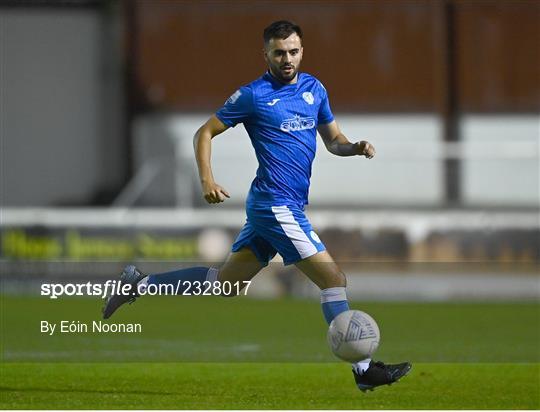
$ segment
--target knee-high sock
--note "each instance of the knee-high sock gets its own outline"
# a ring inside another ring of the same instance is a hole
[[[193,282],[199,281],[201,289],[204,289],[202,283],[206,281],[215,282],[217,279],[219,269],[206,267],[189,267],[191,268],[180,269],[163,273],[149,275],[139,282],[140,285],[171,285],[178,294],[182,294],[187,289],[194,286]]]
[[[326,321],[329,325],[333,319],[338,315],[343,312],[349,310],[346,294],[345,287],[334,287],[321,290],[321,300],[322,310]]]
[[[338,315],[343,312],[349,310],[346,294],[345,287],[334,287],[321,290],[321,303],[324,316],[328,324]],[[351,365],[357,373],[361,374],[368,369],[371,359],[369,358]]]

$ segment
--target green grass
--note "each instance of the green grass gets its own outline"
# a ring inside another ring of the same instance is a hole
[[[540,402],[540,305],[534,302],[524,303],[352,303],[352,307],[364,310],[373,315],[380,325],[383,338],[376,358],[386,361],[410,360],[414,363],[413,372],[397,385],[382,388],[364,395],[356,389],[348,365],[335,361],[325,342],[326,327],[317,301],[162,297],[141,299],[116,313],[112,322],[141,322],[144,332],[133,335],[88,333],[47,336],[39,332],[39,321],[77,320],[85,323],[97,319],[101,302],[93,299],[59,299],[1,296],[1,330],[0,409],[357,409],[539,409]]]
[[[248,363],[203,363],[49,364],[5,364],[2,368],[2,395],[0,407],[4,409],[186,409],[439,409],[538,409],[540,405],[539,396],[539,366],[526,364],[416,364],[410,375],[397,384],[364,394],[355,389],[350,372],[343,364]]]
[[[99,319],[101,302],[93,299],[61,299],[55,300],[33,297],[3,297],[2,302],[2,360],[19,362],[34,361],[70,361],[81,362],[105,361],[250,362],[331,362],[335,361],[328,349],[325,337],[327,326],[323,319],[319,303],[311,300],[270,300],[166,297],[141,299],[131,306],[122,307],[110,322],[141,322],[144,332],[135,335],[103,334],[57,334],[50,336],[40,333],[40,321],[58,322],[62,320],[74,320],[88,322]],[[378,321],[382,336],[378,356],[389,361],[411,359],[417,362],[540,362],[540,305],[536,303],[352,303],[351,307],[367,311]]]

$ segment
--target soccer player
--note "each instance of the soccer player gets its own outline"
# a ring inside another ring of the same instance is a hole
[[[194,146],[203,195],[207,202],[213,204],[225,201],[230,194],[214,180],[211,167],[211,143],[213,138],[242,122],[255,150],[259,166],[246,201],[247,221],[233,245],[231,253],[220,268],[195,267],[147,276],[132,265],[127,266],[121,276],[121,282],[132,286],[133,295],[113,295],[109,297],[103,311],[104,318],[109,318],[119,306],[138,297],[137,288],[152,284],[167,284],[180,285],[186,281],[235,282],[250,281],[278,252],[282,257],[285,265],[294,264],[320,288],[322,311],[328,324],[339,314],[349,309],[345,291],[346,278],[314,231],[304,212],[308,199],[312,163],[316,152],[316,135],[318,130],[328,151],[338,156],[363,156],[371,160],[375,154],[375,148],[367,141],[351,143],[340,130],[331,111],[327,91],[319,80],[309,74],[298,71],[303,53],[301,27],[287,21],[276,21],[264,30],[264,57],[269,69],[263,76],[237,90],[215,114],[194,135]],[[391,365],[366,359],[351,366],[359,390],[371,390],[378,386],[393,383],[410,371],[412,365],[408,362]]]

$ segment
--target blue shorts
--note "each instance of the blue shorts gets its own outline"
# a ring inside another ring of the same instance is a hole
[[[313,229],[303,210],[297,206],[285,205],[278,206],[262,205],[249,205],[246,210],[247,216],[247,222],[237,237],[232,247],[232,251],[236,252],[245,247],[250,248],[265,267],[277,252],[282,256],[285,265],[289,265],[311,256],[326,249]]]

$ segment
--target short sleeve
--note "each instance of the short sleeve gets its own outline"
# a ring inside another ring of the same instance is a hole
[[[239,123],[243,123],[247,121],[253,112],[253,102],[252,91],[250,87],[244,86],[239,89],[229,97],[223,106],[216,112],[216,116],[227,126],[232,127]]]
[[[321,103],[319,108],[318,117],[318,124],[327,124],[333,121],[334,117],[330,107],[328,96],[326,89],[320,83],[321,89]]]

